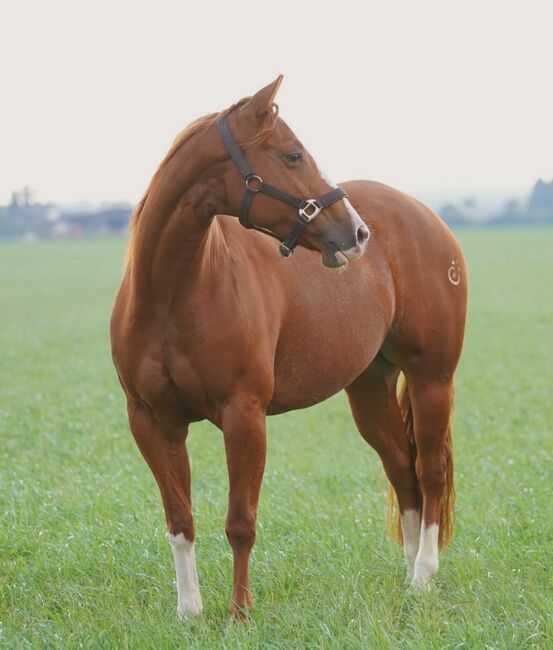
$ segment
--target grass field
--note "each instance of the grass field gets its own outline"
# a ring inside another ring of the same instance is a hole
[[[221,433],[208,424],[193,425],[189,439],[193,471],[198,565],[205,610],[201,620],[185,623],[177,620],[173,565],[157,488],[128,431],[123,398],[110,361],[107,327],[110,307],[120,277],[124,247],[122,240],[0,245],[0,645],[16,648],[540,648],[553,648],[553,229],[460,231],[471,272],[471,306],[466,344],[457,382],[458,401],[454,437],[457,472],[457,534],[443,558],[434,588],[426,596],[405,590],[401,548],[385,538],[385,483],[378,459],[356,433],[343,394],[315,408],[270,419],[268,462],[261,497],[257,543],[252,558],[252,585],[256,602],[255,616],[248,627],[232,623],[228,615],[232,557],[223,531],[227,485]]]

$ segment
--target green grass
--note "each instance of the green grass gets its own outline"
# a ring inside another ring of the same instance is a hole
[[[258,539],[252,558],[252,585],[257,608],[248,626],[231,623],[228,614],[232,559],[223,529],[227,484],[221,433],[208,424],[193,425],[189,441],[193,467],[198,566],[205,610],[200,621],[178,622],[171,553],[164,535],[164,520],[156,486],[128,431],[123,398],[110,361],[107,327],[110,307],[121,273],[124,242],[100,241],[0,245],[0,644],[8,647],[125,648],[543,648],[553,645],[552,523],[553,321],[553,229],[461,231],[460,235],[471,269],[471,309],[466,344],[457,384],[458,403],[454,436],[458,495],[456,537],[444,556],[432,593],[421,595],[406,591],[400,548],[385,537],[385,483],[378,458],[357,435],[342,394],[313,409],[270,419],[268,463],[260,503]]]

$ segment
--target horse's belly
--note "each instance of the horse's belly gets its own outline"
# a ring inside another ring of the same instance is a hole
[[[378,352],[383,342],[384,330],[380,331],[366,323],[362,330],[356,331],[350,327],[341,331],[334,331],[331,336],[321,336],[320,332],[301,338],[279,342],[275,360],[275,387],[272,400],[267,411],[272,414],[295,409],[307,407],[325,400],[349,385],[366,369]]]

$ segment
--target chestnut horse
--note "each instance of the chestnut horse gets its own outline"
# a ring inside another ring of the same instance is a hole
[[[248,574],[249,555],[255,540],[256,513],[266,454],[266,416],[317,404],[345,388],[359,432],[379,454],[397,499],[407,572],[413,584],[423,588],[438,568],[438,549],[447,542],[451,532],[453,489],[451,434],[453,377],[462,347],[467,297],[466,267],[460,247],[444,223],[420,202],[384,185],[366,181],[347,182],[321,211],[322,198],[336,189],[281,118],[273,101],[281,78],[222,113],[205,116],[182,132],[161,164],[134,215],[127,266],[111,317],[112,356],[126,397],[131,431],[160,488],[176,568],[179,615],[197,615],[203,610],[195,565],[190,466],[185,443],[190,422],[207,419],[223,431],[229,478],[229,496],[226,532],[233,553],[234,575],[231,610],[239,618],[252,606]],[[301,223],[296,253],[286,260],[266,232],[290,243],[289,232]],[[261,178],[275,184],[297,206],[268,190]],[[401,372],[407,384],[399,401],[396,389]],[[265,230],[244,229],[233,215],[241,215],[242,224]],[[224,121],[230,140],[222,139]]]

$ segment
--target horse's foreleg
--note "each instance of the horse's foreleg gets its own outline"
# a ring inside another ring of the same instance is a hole
[[[158,421],[148,408],[129,401],[128,410],[131,429],[138,446],[154,475],[159,487],[167,521],[168,537],[174,556],[178,594],[178,604],[177,609],[179,616],[198,615],[202,612],[202,602],[199,590],[194,551],[195,532],[191,507],[191,481],[189,461],[185,443],[188,428],[186,424],[164,424]]]
[[[347,388],[347,392],[353,416],[361,435],[377,452],[381,459],[386,473],[395,491],[400,511],[404,548],[404,554],[409,579],[413,577],[415,559],[418,551],[420,530],[420,496],[410,446],[396,396],[396,389],[398,370],[383,359],[377,358],[357,380]]]
[[[229,493],[228,514],[226,522],[226,533],[233,553],[234,569],[231,611],[236,618],[243,618],[246,609],[252,609],[253,601],[250,592],[248,570],[249,556],[255,540],[256,517],[259,494],[264,469],[266,452],[265,423],[265,413],[263,409],[250,401],[228,403],[222,414],[222,421],[229,478]]]
[[[419,549],[416,559],[413,581],[414,586],[424,587],[438,568],[438,557],[440,542],[446,543],[450,533],[454,492],[450,423],[453,399],[452,384],[450,380],[426,380],[408,377],[408,384],[414,419],[414,435],[417,448],[417,457],[416,468],[423,499],[423,519],[420,536]]]

